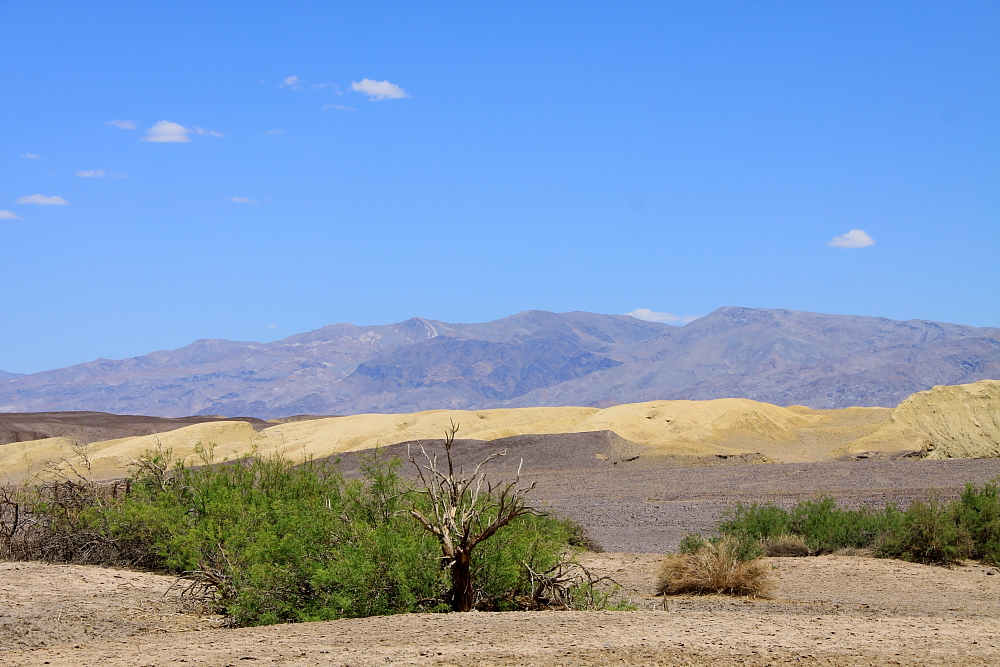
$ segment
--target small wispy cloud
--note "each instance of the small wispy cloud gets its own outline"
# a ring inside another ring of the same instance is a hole
[[[365,78],[358,82],[351,82],[351,89],[356,92],[359,92],[368,96],[370,101],[378,101],[390,99],[401,99],[409,96],[400,86],[391,83],[386,80],[380,81]]]
[[[120,128],[120,129],[133,130],[137,127],[135,122],[130,120],[112,120],[105,123],[105,124],[114,126]]]
[[[33,204],[46,206],[53,205],[66,205],[70,204],[61,196],[47,196],[38,194],[28,196],[20,197],[15,200],[16,203],[21,204]]]
[[[343,94],[340,90],[340,86],[335,83],[316,83],[309,86],[314,89],[333,88],[336,94]]]
[[[332,109],[347,111],[351,111],[352,112],[357,110],[355,108],[342,105],[329,104],[322,106],[323,110]]]
[[[21,158],[34,159],[41,159],[41,156],[37,154],[31,153],[27,153],[20,156]]]
[[[200,127],[190,128],[185,127],[181,124],[169,121],[159,121],[150,128],[143,140],[156,143],[184,143],[192,141],[189,135],[194,134],[221,137],[225,134],[212,130],[208,130]]]
[[[148,130],[147,134],[142,140],[157,143],[182,143],[192,141],[188,135],[193,131],[177,123],[163,120],[156,123]]]
[[[863,230],[859,229],[853,229],[842,235],[836,236],[828,242],[828,246],[851,249],[854,248],[862,248],[870,246],[875,243],[874,239]]]
[[[286,131],[282,129],[276,129],[272,130],[269,130],[264,133],[266,135],[282,135],[286,134]]]
[[[279,87],[284,88],[290,88],[294,90],[301,90],[302,86],[305,82],[296,75],[287,77],[283,80]]]
[[[670,324],[686,324],[699,318],[695,316],[680,316],[664,312],[658,312],[645,308],[639,308],[624,314],[640,320]]]
[[[104,170],[98,170],[88,171],[84,170],[75,172],[76,176],[85,178],[98,177],[103,177],[108,176]]]
[[[271,324],[269,325],[265,325],[264,328],[271,329],[275,329],[279,325],[275,324]]]
[[[258,204],[259,202],[253,199],[244,197],[233,196],[227,199],[227,201],[240,204]]]
[[[20,216],[13,212],[8,210],[0,210],[0,219],[18,220],[22,219]]]

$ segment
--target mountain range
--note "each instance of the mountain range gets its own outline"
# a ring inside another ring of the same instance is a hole
[[[484,324],[453,324],[419,318],[379,327],[336,324],[270,343],[202,339],[182,348],[121,360],[106,359],[27,375],[0,373],[0,412],[42,412],[81,410],[162,416],[215,415],[272,418],[298,414],[400,413],[424,410],[574,405],[599,407],[660,399],[748,398],[784,406],[800,404],[815,408],[894,406],[911,393],[931,387],[1000,378],[1000,330],[926,321],[822,314],[776,309],[723,307],[682,327],[638,320],[630,316],[529,311]]]

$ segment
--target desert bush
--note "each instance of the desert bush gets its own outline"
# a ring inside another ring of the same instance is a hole
[[[709,540],[698,533],[687,533],[681,540],[679,544],[678,553],[692,555],[697,553],[709,545]]]
[[[881,509],[864,507],[856,509],[839,507],[834,499],[827,497],[799,502],[790,512],[772,504],[738,504],[725,511],[718,525],[719,533],[743,540],[758,539],[770,555],[779,555],[782,549],[790,549],[803,555],[806,550],[811,554],[834,553],[889,557],[927,564],[950,565],[966,558],[978,558],[988,564],[1000,564],[1000,481],[995,480],[980,487],[968,483],[959,499],[951,501],[915,501],[904,510],[890,504]],[[699,544],[695,541],[691,543],[696,551]]]
[[[830,553],[843,548],[864,548],[874,543],[882,534],[895,531],[899,521],[899,513],[894,506],[887,506],[881,511],[868,508],[850,509],[838,507],[835,500],[829,497],[824,497],[820,499],[800,502],[790,513],[790,532],[802,535],[813,553]]]
[[[739,539],[726,536],[720,539],[707,541],[694,553],[679,553],[666,556],[661,565],[658,576],[657,593],[667,595],[686,594],[725,594],[758,597],[766,597],[774,590],[776,583],[770,568],[762,557],[744,559],[745,546]]]
[[[949,566],[971,556],[975,551],[975,545],[967,528],[960,521],[959,503],[946,503],[933,500],[928,502],[914,501],[902,515],[896,530],[886,532],[876,550],[878,556],[891,557],[914,562]]]
[[[809,556],[811,552],[806,540],[802,535],[790,533],[767,538],[762,542],[762,546],[767,556],[776,557],[802,557]]]
[[[764,540],[792,532],[791,519],[787,511],[771,503],[760,504],[756,503],[745,504],[739,502],[733,506],[724,510],[717,529],[723,534],[731,535],[736,534],[743,534],[759,540]]]
[[[895,507],[887,506],[882,510],[840,508],[832,497],[823,497],[815,500],[800,501],[791,511],[769,504],[739,504],[725,511],[717,529],[723,534],[733,536],[739,535],[758,540],[765,545],[784,536],[799,536],[805,541],[808,551],[815,554],[830,553],[842,548],[865,548],[874,543],[880,536],[897,529],[901,515]]]
[[[115,566],[141,566],[145,564],[142,546],[129,539],[114,539],[90,527],[90,519],[95,509],[115,503],[127,493],[127,484],[119,482],[97,484],[81,478],[77,480],[64,479],[40,483],[33,486],[15,485],[0,487],[0,558],[10,560],[34,560],[96,564]]]
[[[187,593],[209,601],[236,626],[450,609],[450,572],[442,563],[440,542],[413,518],[412,512],[431,513],[427,496],[416,492],[399,475],[401,460],[387,460],[377,451],[361,461],[361,479],[344,480],[336,463],[305,461],[298,464],[282,457],[254,455],[213,465],[211,446],[202,450],[203,465],[193,467],[170,461],[170,450],[149,451],[136,464],[126,492],[109,495],[96,486],[68,485],[7,490],[0,497],[0,555],[19,558],[137,566],[181,575]],[[532,572],[552,571],[574,551],[569,542],[583,532],[575,523],[532,513],[515,518],[497,530],[497,539],[482,543],[472,562],[476,609],[517,609],[534,605]],[[567,588],[569,599],[599,600],[582,581]],[[479,500],[487,508],[492,499],[485,493]]]
[[[974,545],[973,557],[980,558],[985,564],[1000,565],[1000,479],[986,483],[981,489],[971,484],[967,484],[960,498],[957,513],[959,523],[965,527]]]

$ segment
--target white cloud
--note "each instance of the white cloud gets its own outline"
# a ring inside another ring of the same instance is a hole
[[[241,204],[258,204],[257,201],[250,198],[240,197],[235,196],[228,198],[227,202],[228,201]]]
[[[843,248],[861,248],[871,246],[876,242],[864,230],[858,229],[853,229],[842,235],[833,237],[828,243],[828,246]]]
[[[76,176],[85,178],[92,177],[104,177],[108,174],[103,170],[97,170],[93,171],[77,171]]]
[[[272,130],[269,130],[264,133],[267,135],[282,135],[286,134],[286,131],[282,129],[276,129]]]
[[[351,89],[369,96],[369,100],[376,101],[390,99],[399,99],[408,97],[407,93],[400,87],[387,81],[377,81],[365,78],[358,82],[351,82]]]
[[[41,155],[31,153],[27,153],[20,156],[21,158],[36,159],[41,159]]]
[[[208,130],[200,127],[188,128],[180,124],[168,121],[159,121],[150,128],[147,134],[143,139],[145,141],[162,143],[185,142],[191,142],[190,134],[206,135],[216,137],[224,137],[223,133],[212,130]]]
[[[8,210],[0,210],[0,219],[18,220],[22,219],[20,216],[13,212]]]
[[[324,105],[322,110],[333,109],[348,111],[356,111],[356,108],[349,107],[342,105],[335,105],[331,104],[329,105]]]
[[[302,85],[305,82],[296,75],[285,78],[280,86],[281,88],[288,87],[294,90],[300,90]]]
[[[105,124],[114,126],[123,129],[131,130],[136,129],[136,123],[132,121],[128,120],[114,120],[108,121]]]
[[[17,204],[56,205],[68,205],[68,202],[60,196],[47,196],[39,194],[31,195],[30,196],[20,197],[15,200]]]
[[[646,308],[640,308],[625,314],[644,321],[657,322],[669,324],[686,324],[698,318],[694,316],[680,316],[669,313],[652,311]]]
[[[188,135],[193,131],[177,123],[163,120],[158,122],[151,127],[146,136],[142,138],[144,141],[160,143],[181,142],[190,142],[190,138]]]

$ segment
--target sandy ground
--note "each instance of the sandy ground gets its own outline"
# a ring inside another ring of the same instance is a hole
[[[630,612],[544,612],[407,615],[234,630],[212,627],[219,621],[184,608],[175,593],[164,596],[173,578],[90,567],[0,563],[0,663],[14,667],[42,665],[166,666],[188,664],[216,667],[257,664],[354,667],[380,665],[733,665],[1000,665],[1000,576],[995,569],[970,565],[950,570],[893,561],[841,556],[772,560],[780,585],[772,600],[753,600],[712,596],[670,598],[667,603],[651,594],[659,555],[647,554],[586,554],[584,563],[596,571],[614,575],[641,609]]]

